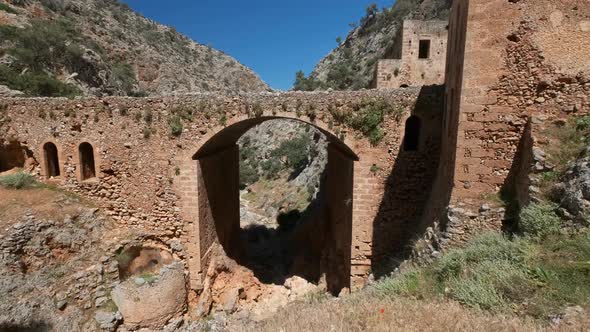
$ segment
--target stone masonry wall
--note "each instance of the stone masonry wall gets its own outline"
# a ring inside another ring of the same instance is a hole
[[[587,14],[590,10],[590,4],[586,1],[571,1],[525,0],[517,1],[491,0],[470,0],[469,5],[465,58],[465,71],[459,121],[457,160],[455,171],[455,184],[452,203],[462,202],[475,210],[483,201],[486,194],[498,192],[505,182],[514,161],[516,152],[528,119],[534,117],[548,121],[575,113],[588,113],[588,97],[590,93],[590,58],[578,49],[590,42]],[[578,43],[560,42],[556,36],[578,36]],[[553,55],[556,48],[562,48],[561,52],[568,56],[560,57]]]
[[[473,236],[487,230],[500,230],[506,213],[503,207],[490,204],[490,198],[496,197],[502,188],[511,188],[517,192],[520,205],[534,199],[534,181],[530,176],[545,158],[538,152],[536,136],[540,139],[543,133],[535,133],[535,129],[570,116],[587,114],[590,91],[589,69],[590,59],[581,50],[590,43],[590,23],[586,14],[590,11],[590,3],[583,1],[555,1],[455,0],[453,5],[449,28],[449,40],[446,73],[446,102],[444,118],[441,157],[434,187],[422,220],[423,228],[433,226],[442,230],[439,246],[460,245]],[[530,132],[526,131],[527,123],[532,125]]]
[[[403,22],[401,44],[395,48],[401,50],[401,57],[394,59],[383,59],[378,61],[375,80],[377,89],[394,89],[404,86],[421,86],[426,85],[443,84],[445,79],[445,67],[448,33],[446,21],[425,21],[407,20]],[[423,59],[419,58],[419,47],[421,39],[430,41],[429,54],[428,58]]]

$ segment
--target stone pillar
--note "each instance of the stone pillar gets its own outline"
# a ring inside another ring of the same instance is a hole
[[[344,288],[350,288],[351,274],[352,219],[352,208],[354,167],[354,163],[352,159],[338,150],[332,143],[328,146],[327,181],[326,179],[327,195],[326,217],[329,229],[327,241],[324,254],[324,265],[323,269],[326,273],[326,278],[329,291],[337,295]]]
[[[235,258],[239,253],[240,210],[239,201],[239,149],[237,145],[233,146],[198,159],[197,181],[198,193],[198,220],[201,261],[201,271],[206,271],[210,260],[211,250],[216,242],[221,244],[228,256]]]

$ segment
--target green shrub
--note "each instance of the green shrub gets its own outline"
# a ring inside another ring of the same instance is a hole
[[[139,277],[143,279],[149,284],[151,285],[157,282],[158,280],[158,275],[155,274],[151,272],[147,272],[143,271],[145,272],[140,273]]]
[[[295,81],[293,86],[293,90],[298,91],[312,91],[324,88],[322,82],[318,80],[313,76],[306,77],[303,71],[297,71],[295,77]]]
[[[479,236],[469,242],[465,248],[451,250],[432,264],[408,270],[393,278],[386,278],[377,282],[373,288],[375,296],[388,297],[400,295],[421,298],[430,298],[444,296],[457,301],[467,306],[500,313],[519,312],[544,320],[550,315],[563,312],[563,308],[574,305],[587,306],[590,302],[590,277],[587,264],[590,260],[590,231],[585,230],[572,234],[550,234],[542,239],[530,237],[515,237],[511,239],[501,234],[492,233]]]
[[[283,161],[284,167],[296,172],[301,170],[307,166],[310,161],[310,157],[316,156],[318,152],[315,146],[312,142],[309,136],[303,134],[290,140],[284,141],[275,149],[269,154],[274,160]]]
[[[13,14],[18,14],[18,11],[14,10],[13,8],[8,5],[4,3],[0,3],[0,10],[3,11]]]
[[[173,115],[169,120],[169,122],[170,132],[173,136],[178,137],[182,134],[183,128],[183,126],[181,118],[179,115]]]
[[[135,97],[140,98],[147,97],[149,96],[149,92],[144,90],[140,90],[138,91],[134,91],[128,92],[128,96],[131,97]]]
[[[436,282],[440,283],[440,289],[448,288],[450,297],[468,306],[494,311],[504,311],[508,308],[507,301],[511,297],[518,297],[522,290],[534,287],[527,279],[528,270],[527,265],[532,250],[529,244],[523,239],[518,239],[511,240],[500,234],[491,233],[477,237],[465,248],[450,251],[432,266]]]
[[[586,116],[581,117],[576,120],[576,129],[580,131],[584,131],[590,129],[590,116],[586,115]]]
[[[51,10],[55,12],[62,12],[66,10],[67,9],[67,5],[65,1],[63,0],[41,0],[42,5]]]
[[[152,128],[148,127],[145,127],[143,130],[143,135],[144,139],[149,139],[151,136],[153,131]]]
[[[420,291],[421,283],[421,271],[417,269],[410,269],[395,277],[390,278],[386,278],[375,285],[373,290],[378,297],[390,297],[394,295],[405,295],[414,296]]]
[[[152,109],[148,109],[144,111],[143,118],[145,122],[149,125],[150,124],[153,122],[153,114],[151,110]]]
[[[119,266],[123,266],[128,267],[131,262],[136,256],[128,250],[124,250],[120,252],[115,257],[117,261]]]
[[[364,101],[356,106],[352,114],[340,114],[333,110],[332,115],[334,116],[335,120],[344,122],[354,129],[359,131],[368,138],[372,145],[377,145],[382,140],[385,135],[383,130],[381,127],[386,115],[395,112],[401,114],[402,110],[400,109],[395,109],[382,99],[377,100]]]
[[[587,137],[590,136],[590,116],[585,116],[575,120],[571,118],[563,125],[554,124],[545,129],[543,133],[546,137],[550,138],[553,143],[548,145],[545,150],[548,161],[555,166],[555,171],[561,174],[566,170],[570,161],[576,159],[586,146]]]
[[[183,106],[178,106],[172,109],[172,113],[173,115],[177,115],[181,117],[181,119],[191,122],[193,121],[193,110],[190,108]]]
[[[508,260],[485,260],[476,264],[472,264],[464,273],[461,277],[455,277],[449,280],[448,286],[451,290],[451,297],[460,302],[469,306],[498,312],[509,310],[509,301],[519,302],[523,301],[527,295],[533,291],[536,287],[533,281],[529,279],[527,265],[512,262]]]
[[[519,216],[519,230],[525,234],[533,236],[545,236],[559,231],[561,224],[561,220],[555,212],[557,207],[553,204],[544,202],[539,203],[533,203],[523,209]]]
[[[468,279],[453,279],[451,285],[455,286],[451,294],[454,299],[465,305],[482,309],[497,311],[501,311],[506,308],[506,303],[501,296],[493,286],[493,285],[476,278],[472,278]]]
[[[313,104],[309,104],[306,111],[306,115],[312,122],[315,121],[316,115],[317,117],[316,110],[316,106]],[[309,130],[309,126],[307,129]]]
[[[253,116],[256,118],[258,118],[262,116],[263,114],[263,109],[260,103],[255,103],[252,108]]]
[[[44,96],[51,97],[64,96],[68,97],[79,95],[80,91],[75,86],[64,83],[49,75],[47,70],[58,71],[65,67],[71,72],[79,72],[84,63],[82,50],[79,44],[83,39],[79,31],[71,21],[66,19],[50,20],[33,19],[26,28],[19,28],[11,26],[0,26],[0,39],[9,40],[13,46],[6,51],[15,58],[10,67],[5,65],[0,65],[0,81],[11,88],[25,92],[28,96]]]
[[[12,89],[22,91],[28,96],[61,97],[73,97],[79,95],[81,92],[76,86],[62,82],[50,76],[44,72],[27,72],[23,74],[16,70],[5,65],[0,65],[0,82],[6,85]]]
[[[71,56],[81,57],[80,53],[73,52],[73,47],[83,39],[79,31],[72,21],[66,19],[48,20],[35,19],[30,21],[30,25],[24,28],[19,28],[8,26],[4,26],[0,27],[0,37],[12,41],[15,45],[7,51],[15,58],[19,69],[29,68],[33,71],[37,72],[42,71],[47,68],[54,69],[70,65],[79,62]]]
[[[271,158],[261,163],[261,168],[265,177],[268,179],[274,179],[278,178],[278,174],[284,169],[283,166],[277,159]]]
[[[17,173],[0,177],[0,185],[6,188],[15,189],[24,189],[33,187],[37,185],[36,179],[31,174],[23,172],[19,172]]]
[[[257,170],[253,168],[250,164],[245,162],[241,160],[239,166],[240,185],[241,189],[243,189],[249,185],[254,183],[258,181],[259,180],[259,176]]]
[[[69,109],[64,110],[64,116],[70,118],[75,118],[77,117],[76,110],[71,108]]]
[[[131,64],[120,62],[113,65],[111,69],[111,76],[109,82],[112,86],[118,89],[124,91],[128,95],[133,94],[133,90],[137,82],[136,76]]]
[[[227,122],[227,116],[224,112],[219,118],[219,124],[222,126],[226,126]]]
[[[370,172],[374,174],[382,170],[383,169],[379,166],[375,164],[373,164],[370,169]]]

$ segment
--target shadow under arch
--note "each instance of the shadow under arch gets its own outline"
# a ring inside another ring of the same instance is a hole
[[[318,197],[304,213],[308,215],[308,219],[285,240],[289,242],[288,248],[293,251],[287,270],[279,280],[272,280],[259,273],[256,268],[252,267],[253,272],[264,282],[281,283],[289,276],[297,275],[315,283],[325,277],[327,290],[336,295],[344,288],[350,288],[352,229],[352,206],[354,175],[354,164],[359,158],[347,145],[330,132],[316,124],[289,117],[272,116],[245,119],[230,125],[216,133],[206,141],[192,157],[197,163],[197,194],[198,226],[201,267],[203,271],[207,270],[215,244],[219,243],[224,249],[225,253],[239,263],[248,267],[243,245],[244,231],[240,228],[239,175],[239,148],[236,141],[247,131],[257,125],[270,120],[293,120],[303,122],[313,126],[326,136],[328,143],[328,159]],[[253,230],[252,234],[264,234],[264,231]]]

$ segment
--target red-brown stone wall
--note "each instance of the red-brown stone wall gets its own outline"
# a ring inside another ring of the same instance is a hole
[[[477,209],[487,194],[497,193],[504,185],[511,169],[528,120],[531,116],[548,120],[566,117],[573,113],[581,114],[587,112],[590,89],[588,68],[590,59],[577,51],[576,46],[568,42],[563,44],[563,52],[569,55],[563,59],[552,56],[553,50],[559,47],[558,42],[548,37],[556,34],[576,36],[582,46],[590,41],[590,32],[582,32],[590,7],[587,1],[542,1],[525,0],[514,2],[502,0],[455,1],[468,9],[466,29],[464,74],[459,108],[451,106],[447,112],[459,111],[457,155],[454,174],[453,204],[463,203],[473,209]],[[556,14],[561,15],[558,23],[553,19]],[[447,73],[455,66],[451,63]],[[573,71],[570,67],[580,68]]]

